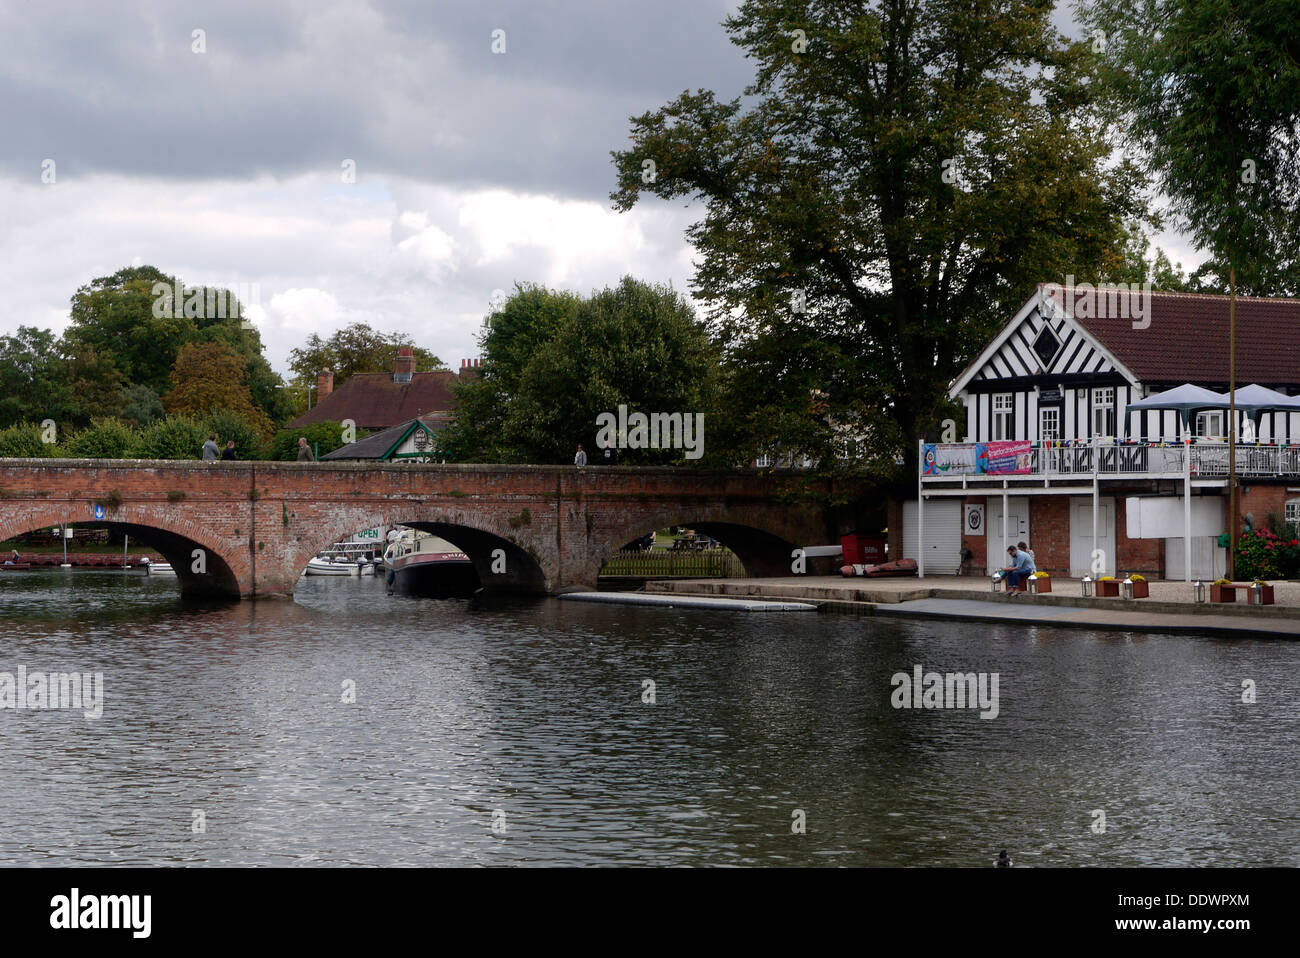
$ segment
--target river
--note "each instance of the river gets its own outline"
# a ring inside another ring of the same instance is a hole
[[[1019,865],[1300,865],[1296,742],[1300,740],[1300,645],[1284,641],[1118,633],[814,614],[757,614],[590,605],[549,599],[492,605],[389,597],[375,578],[302,580],[294,600],[194,606],[180,601],[176,581],[108,571],[0,572],[1,671],[103,673],[104,711],[0,709],[0,864],[542,865],[989,866],[1003,847]],[[998,674],[998,715],[981,719],[979,709],[895,709],[893,675],[924,671]],[[1255,702],[1242,702],[1244,680],[1255,683]]]

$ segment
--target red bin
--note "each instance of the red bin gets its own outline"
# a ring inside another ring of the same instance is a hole
[[[886,562],[885,551],[886,541],[884,537],[863,535],[856,533],[849,533],[841,537],[841,543],[844,561],[848,564],[874,565]]]

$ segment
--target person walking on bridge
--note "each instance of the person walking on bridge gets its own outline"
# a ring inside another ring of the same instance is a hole
[[[210,434],[207,441],[203,444],[202,451],[202,459],[205,461],[214,461],[220,458],[220,449],[217,444],[215,434]]]
[[[585,467],[587,464],[587,456],[581,444],[579,444],[574,459],[575,466],[580,467]]]
[[[297,457],[297,461],[305,461],[316,462],[316,458],[305,437],[300,437]]]

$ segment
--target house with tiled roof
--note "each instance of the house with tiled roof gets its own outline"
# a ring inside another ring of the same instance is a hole
[[[1300,410],[1285,409],[1285,397],[1300,395],[1300,300],[1236,298],[1236,386],[1257,384],[1280,393],[1276,407],[1237,410],[1234,424],[1229,407],[1229,297],[1050,284],[1042,285],[950,384],[949,396],[964,408],[964,421],[951,423],[941,441],[919,443],[918,499],[898,504],[891,520],[891,554],[918,558],[932,574],[957,572],[968,549],[967,569],[978,572],[1007,565],[1005,546],[1028,541],[1040,570],[1074,576],[1137,573],[1156,578],[1209,578],[1224,574],[1226,559],[1219,536],[1227,530],[1228,431],[1237,436],[1238,529],[1247,515],[1260,525],[1271,515],[1300,520]],[[1196,400],[1162,404],[1179,386]]]
[[[342,461],[347,460],[379,462],[416,463],[439,461],[437,454],[437,431],[441,423],[431,420],[414,419],[363,437],[322,456],[322,460]]]
[[[333,389],[333,371],[321,371],[318,376],[317,404],[289,425],[294,428],[322,422],[351,420],[359,430],[375,432],[418,420],[436,429],[450,422],[455,410],[454,385],[464,377],[478,374],[477,361],[463,361],[459,373],[449,370],[416,371],[413,350],[403,347],[398,350],[392,372],[362,373],[351,376],[337,389]]]

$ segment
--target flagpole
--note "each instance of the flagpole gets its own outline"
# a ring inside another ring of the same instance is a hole
[[[1235,552],[1237,544],[1237,518],[1238,514],[1235,467],[1236,463],[1236,433],[1237,429],[1235,395],[1235,266],[1230,266],[1229,375],[1230,409],[1228,497],[1229,546],[1226,562],[1227,579],[1235,579]]]

